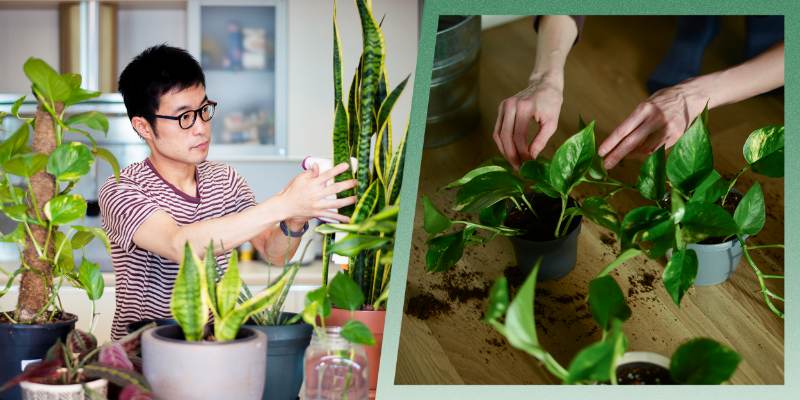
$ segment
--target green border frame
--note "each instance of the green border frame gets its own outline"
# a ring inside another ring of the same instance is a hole
[[[390,288],[392,294],[389,298],[378,387],[378,399],[442,399],[446,398],[471,399],[501,398],[506,399],[531,399],[534,394],[549,399],[617,399],[646,395],[648,399],[696,398],[721,395],[728,399],[788,399],[800,393],[800,385],[797,381],[800,331],[799,312],[791,307],[786,308],[785,332],[784,385],[749,385],[649,387],[595,386],[591,387],[551,385],[480,386],[476,385],[395,385],[394,381],[411,242],[425,127],[431,71],[435,44],[436,22],[440,15],[522,15],[545,14],[618,15],[785,15],[785,38],[797,37],[800,32],[800,0],[774,0],[767,2],[756,2],[752,0],[608,0],[425,0],[422,17],[405,167],[401,196],[401,208],[398,221],[397,239]],[[800,243],[796,228],[800,227],[800,214],[789,213],[785,218],[786,260],[790,267],[785,267],[786,287],[800,279],[793,264],[800,254],[794,245]],[[784,204],[797,204],[800,193],[800,182],[796,175],[800,169],[800,157],[785,158],[786,168]],[[800,114],[798,98],[794,95],[785,97],[785,124],[791,133],[797,125]],[[796,38],[785,41],[785,71],[793,71],[800,62]],[[785,73],[785,93],[795,93],[800,77],[799,73]],[[789,133],[786,138],[787,149],[800,150],[800,139]],[[786,303],[795,304],[798,296],[797,291],[785,291]]]

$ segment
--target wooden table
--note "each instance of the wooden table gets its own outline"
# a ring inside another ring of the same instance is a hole
[[[559,383],[530,356],[511,347],[502,336],[480,321],[489,285],[515,263],[510,243],[501,237],[483,246],[471,247],[453,270],[442,275],[424,272],[425,233],[422,229],[422,204],[418,201],[406,293],[406,309],[428,295],[427,305],[440,300],[439,307],[413,311],[425,318],[403,315],[395,384],[534,384]],[[652,351],[669,356],[684,340],[699,336],[710,337],[736,349],[744,359],[730,382],[736,384],[782,384],[784,380],[784,321],[771,314],[762,302],[755,277],[744,261],[729,281],[717,286],[691,288],[679,308],[673,304],[660,281],[665,261],[652,261],[640,256],[612,274],[625,292],[634,315],[623,325],[631,350]],[[643,83],[664,54],[674,33],[674,17],[589,17],[580,40],[571,53],[566,68],[566,85],[559,129],[544,154],[551,156],[556,144],[577,130],[578,114],[597,121],[598,144],[647,94]],[[430,196],[439,207],[451,204],[455,193],[438,189],[498,152],[491,138],[498,102],[523,88],[533,64],[535,40],[528,18],[482,32],[480,83],[482,122],[476,130],[450,145],[423,151],[419,193]],[[582,299],[593,276],[619,253],[619,244],[605,229],[584,221],[578,245],[578,261],[574,270],[562,280],[541,283],[538,287],[536,311],[540,342],[565,366],[580,349],[601,337]],[[740,151],[746,137],[753,129],[769,124],[783,124],[783,95],[771,94],[710,111],[710,124],[716,169],[724,175],[735,173],[744,162]],[[748,189],[755,179],[763,184],[768,217],[765,229],[748,243],[782,243],[784,237],[783,180],[744,175],[737,186]],[[728,65],[741,53],[743,21],[732,17],[724,19],[720,36],[707,49],[703,70],[710,71]],[[755,251],[754,258],[766,273],[783,273],[783,251]],[[634,183],[642,160],[626,160],[612,171],[612,177]],[[623,212],[643,203],[637,194],[622,192],[614,198],[613,205]],[[599,191],[583,186],[577,191],[580,198]],[[783,281],[773,281],[773,290],[783,294]]]

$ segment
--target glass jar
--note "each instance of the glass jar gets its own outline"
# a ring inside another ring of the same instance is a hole
[[[367,360],[364,348],[360,345],[350,343],[341,336],[341,327],[326,327],[323,334],[319,335],[315,330],[310,343],[305,353],[305,393],[304,398],[308,400],[337,400],[345,398],[351,400],[364,400],[369,398],[369,386]]]

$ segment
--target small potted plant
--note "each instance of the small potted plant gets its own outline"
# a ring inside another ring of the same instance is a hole
[[[463,177],[444,187],[458,189],[452,210],[479,214],[479,222],[452,220],[443,214],[427,197],[423,197],[424,213],[424,228],[430,237],[427,242],[426,269],[432,272],[441,272],[452,268],[461,257],[465,246],[488,241],[498,235],[511,238],[518,264],[527,270],[540,257],[544,257],[540,279],[558,279],[570,272],[576,263],[578,236],[583,215],[597,223],[616,231],[619,223],[616,213],[604,197],[588,197],[580,203],[570,195],[577,185],[586,182],[619,186],[624,185],[609,177],[600,164],[595,148],[594,121],[585,126],[582,122],[580,131],[566,140],[556,151],[551,161],[541,156],[536,160],[525,161],[517,174],[506,162],[491,161],[466,173]],[[444,232],[455,225],[463,225],[463,229],[448,233]],[[486,232],[484,237],[478,232]]]
[[[622,329],[622,323],[630,317],[631,311],[627,305],[622,291],[614,279],[609,276],[596,277],[589,285],[589,308],[594,319],[603,332],[601,340],[580,350],[566,368],[553,358],[540,344],[537,336],[534,306],[536,277],[541,261],[537,261],[531,273],[519,289],[514,299],[510,301],[508,284],[505,276],[498,279],[490,290],[489,301],[484,320],[505,337],[513,347],[524,351],[539,360],[549,372],[566,384],[587,383],[638,384],[719,384],[729,380],[740,362],[740,356],[732,350],[710,339],[700,338],[688,341],[679,346],[670,360],[655,353],[627,352],[627,340]]]
[[[759,183],[755,183],[742,194],[734,190],[738,178],[748,170],[770,177],[783,177],[783,126],[770,126],[758,129],[750,134],[743,148],[746,164],[732,180],[726,181],[713,167],[712,151],[707,126],[707,112],[695,119],[667,157],[663,148],[653,153],[643,164],[636,187],[643,197],[657,203],[632,209],[623,218],[620,227],[621,253],[600,275],[606,274],[626,261],[641,254],[657,259],[665,255],[669,257],[663,276],[664,285],[677,305],[692,285],[712,285],[724,282],[733,274],[743,255],[748,265],[757,277],[763,299],[772,312],[782,318],[784,313],[775,302],[784,298],[767,288],[767,279],[783,279],[782,275],[764,274],[749,255],[752,250],[771,248],[783,248],[783,244],[747,245],[745,241],[755,236],[763,229],[766,219],[764,194]]]
[[[79,180],[90,171],[97,156],[108,161],[118,176],[120,166],[108,150],[98,147],[91,133],[83,128],[107,132],[108,122],[104,115],[95,111],[67,115],[69,107],[100,95],[81,88],[81,76],[73,73],[59,74],[43,61],[36,58],[28,58],[23,67],[38,105],[34,118],[27,118],[19,113],[26,96],[17,99],[8,113],[0,113],[0,122],[5,118],[14,117],[20,122],[19,128],[0,142],[0,208],[6,217],[18,224],[14,230],[0,233],[0,240],[16,244],[20,251],[20,268],[9,272],[5,286],[0,288],[0,296],[5,295],[18,279],[19,295],[15,310],[0,310],[0,382],[5,382],[20,373],[25,364],[42,359],[47,351],[58,339],[65,340],[67,333],[74,328],[77,317],[61,308],[57,293],[65,282],[85,290],[93,304],[103,294],[103,279],[98,265],[85,258],[78,262],[73,257],[73,251],[82,248],[95,238],[101,239],[109,252],[110,245],[104,231],[99,228],[82,226],[74,223],[85,215],[87,206],[85,198],[71,192]],[[4,398],[20,398],[19,388],[6,392]],[[80,134],[88,143],[69,140],[67,134]],[[16,187],[20,182],[24,188]]]
[[[298,267],[292,266],[273,285],[244,302],[237,304],[242,284],[238,271],[236,254],[233,250],[227,270],[217,283],[217,265],[212,246],[208,246],[204,261],[199,260],[187,242],[172,294],[171,311],[178,325],[169,325],[147,330],[142,334],[143,371],[151,385],[156,397],[170,399],[203,398],[261,399],[263,394],[266,359],[267,338],[262,332],[242,326],[252,315],[268,307],[275,302]],[[210,313],[214,318],[214,326],[207,326]]]
[[[22,389],[23,397],[27,399],[54,400],[78,400],[104,398],[114,393],[113,398],[128,400],[144,400],[152,398],[148,384],[141,374],[141,361],[137,356],[139,349],[141,329],[117,341],[98,347],[96,339],[91,333],[74,330],[69,333],[65,342],[57,341],[48,351],[44,359],[30,365],[19,375],[6,383],[0,390],[2,391],[19,384]]]

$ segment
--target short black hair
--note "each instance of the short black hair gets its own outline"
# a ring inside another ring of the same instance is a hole
[[[145,118],[151,125],[155,126],[155,113],[159,106],[161,96],[175,89],[181,90],[193,87],[199,84],[205,86],[205,77],[201,67],[195,58],[190,55],[186,50],[161,44],[146,49],[132,60],[125,68],[120,76],[118,84],[119,90],[123,97],[129,119],[137,116]]]

